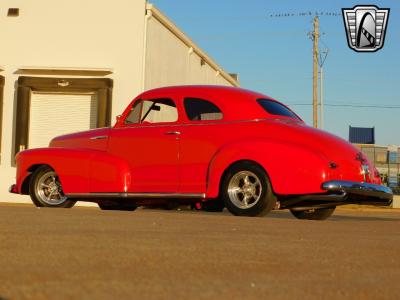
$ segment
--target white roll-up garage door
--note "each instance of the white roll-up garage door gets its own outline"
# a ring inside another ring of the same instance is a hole
[[[95,94],[73,94],[43,93],[33,92],[31,95],[30,120],[29,127],[29,141],[28,148],[47,147],[51,139],[57,136],[64,134],[91,129],[96,127],[97,119],[97,100]]]

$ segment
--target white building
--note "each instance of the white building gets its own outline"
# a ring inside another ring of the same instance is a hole
[[[65,133],[112,125],[115,118],[135,96],[144,90],[161,86],[184,84],[214,84],[238,86],[237,80],[223,70],[164,15],[156,8],[144,0],[120,0],[110,1],[88,0],[37,0],[33,1],[19,0],[1,0],[0,5],[0,186],[0,201],[19,201],[26,198],[9,194],[7,189],[15,180],[14,155],[24,149],[46,146],[52,137]]]

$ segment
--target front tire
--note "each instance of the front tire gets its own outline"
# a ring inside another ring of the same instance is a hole
[[[38,207],[68,208],[75,206],[76,201],[70,200],[64,195],[60,181],[58,176],[55,171],[48,166],[42,166],[36,169],[32,175],[29,186],[29,191],[32,202]]]
[[[230,167],[224,176],[221,187],[221,195],[227,209],[233,214],[239,216],[263,216],[270,212],[275,207],[276,199],[273,193],[271,184],[265,171],[259,166],[250,162],[240,162]]]
[[[298,211],[294,210],[291,210],[291,212],[295,217],[299,219],[312,220],[324,220],[330,217],[334,212],[336,207],[331,207],[333,208],[319,208],[307,210]]]

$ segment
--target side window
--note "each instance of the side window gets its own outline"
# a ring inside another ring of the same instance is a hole
[[[142,100],[138,101],[133,105],[132,109],[125,120],[125,124],[151,123],[157,123],[176,122],[178,119],[178,114],[176,106],[174,102],[170,99],[154,99],[152,100]]]
[[[141,106],[142,102],[141,100],[137,101],[136,101],[131,110],[126,118],[124,123],[127,124],[135,124],[139,123],[140,119],[140,115],[142,104]]]
[[[184,107],[189,120],[193,121],[208,120],[221,120],[223,117],[221,110],[214,104],[207,100],[196,98],[184,98]]]

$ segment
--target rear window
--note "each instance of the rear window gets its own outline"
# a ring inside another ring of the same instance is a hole
[[[264,110],[273,115],[277,115],[282,116],[289,117],[294,119],[301,120],[297,115],[288,108],[285,106],[277,102],[271,100],[265,99],[258,99],[257,102],[262,106]]]

